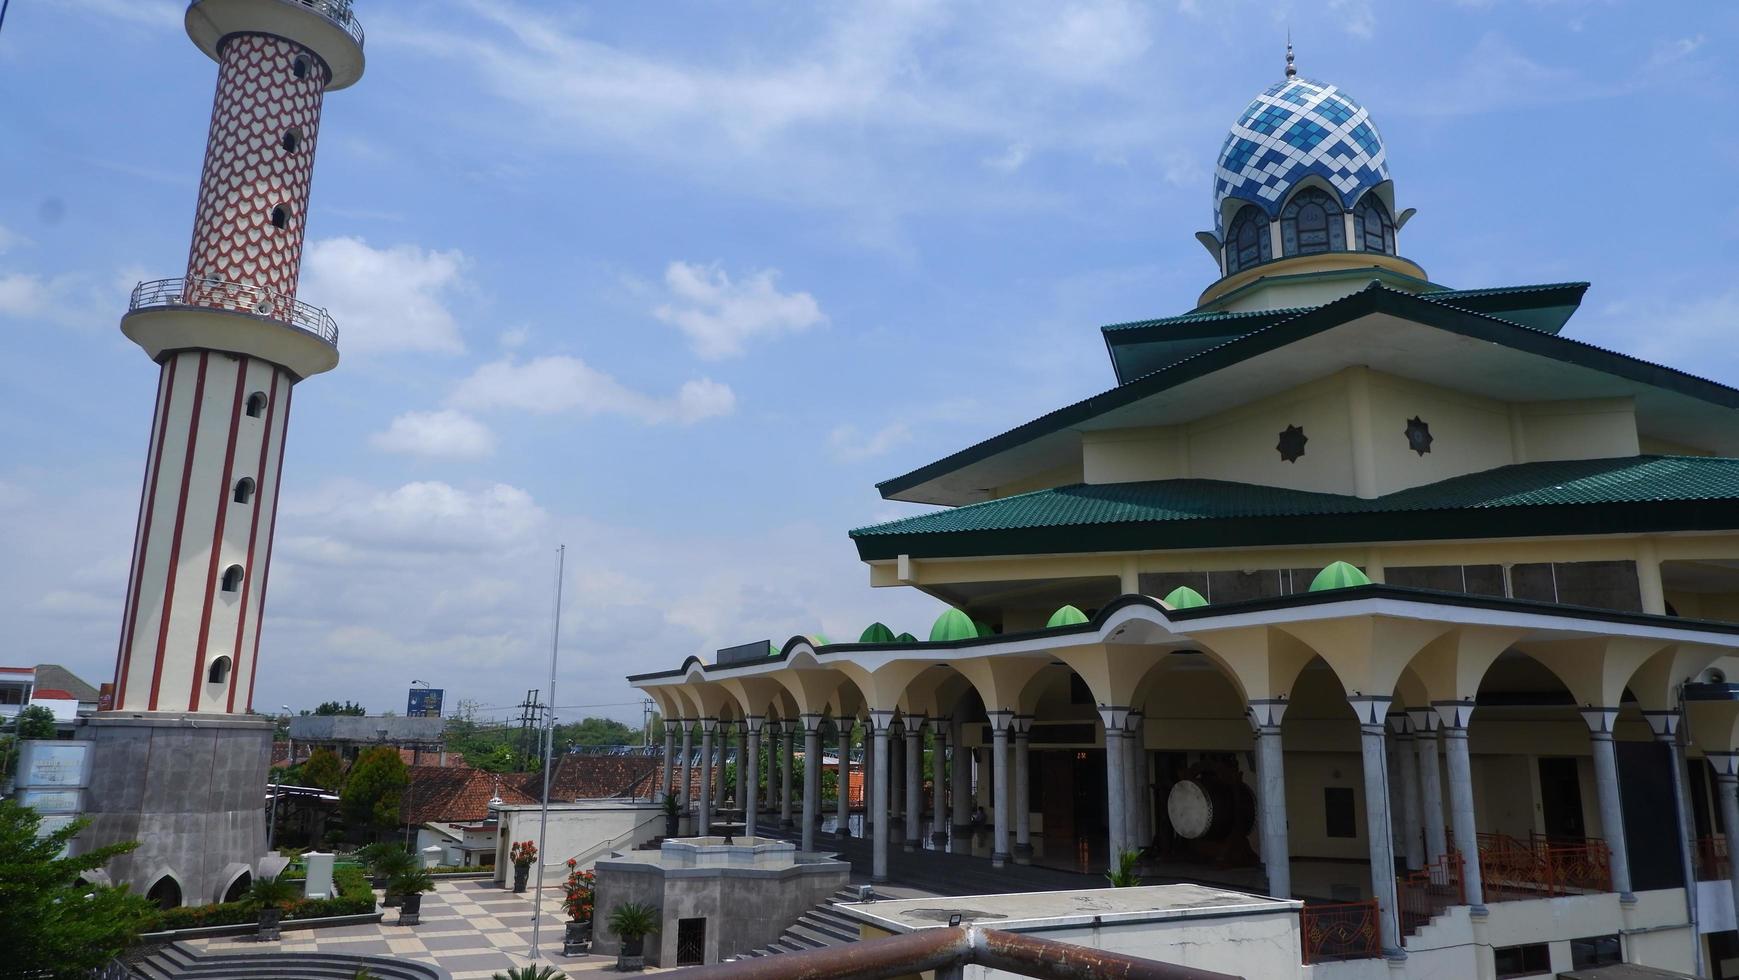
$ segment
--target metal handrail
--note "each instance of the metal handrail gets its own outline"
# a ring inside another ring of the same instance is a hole
[[[273,320],[306,332],[335,347],[338,340],[338,328],[330,314],[325,310],[255,285],[223,281],[209,276],[142,281],[131,292],[129,312],[158,307],[200,307],[233,310]]]
[[[351,0],[290,0],[311,9],[325,17],[344,30],[355,41],[359,48],[364,45],[364,34],[362,26],[353,13]]]

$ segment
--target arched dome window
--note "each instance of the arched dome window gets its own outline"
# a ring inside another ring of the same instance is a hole
[[[1394,224],[1386,207],[1374,194],[1366,194],[1354,208],[1355,237],[1361,250],[1393,255],[1396,251]]]
[[[1270,260],[1273,256],[1269,224],[1266,217],[1260,209],[1253,205],[1246,205],[1236,213],[1227,233],[1226,244],[1226,274],[1228,275]]]
[[[1336,201],[1321,189],[1312,187],[1296,194],[1281,212],[1282,251],[1287,256],[1333,251],[1341,251],[1346,249],[1343,213]]]

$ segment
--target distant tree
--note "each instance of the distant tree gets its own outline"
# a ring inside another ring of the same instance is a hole
[[[526,760],[510,746],[503,744],[490,749],[462,753],[462,757],[467,765],[473,768],[496,773],[515,772],[520,771],[524,768]]]
[[[566,751],[570,746],[607,746],[639,744],[639,735],[635,728],[611,719],[588,717],[574,724],[557,726],[554,740],[557,753]]]
[[[354,832],[378,832],[398,825],[400,818],[400,804],[408,782],[408,771],[397,749],[389,746],[378,746],[362,752],[353,764],[340,795],[340,806],[348,827]]]
[[[145,898],[129,894],[126,889],[77,884],[80,876],[104,866],[114,857],[134,849],[138,842],[130,841],[108,845],[75,857],[59,857],[68,844],[89,822],[81,820],[39,837],[40,817],[31,809],[11,800],[0,800],[0,910],[0,950],[5,950],[5,975],[54,978],[81,977],[116,958],[156,918],[156,907]]]
[[[366,716],[367,712],[364,707],[351,701],[347,700],[341,704],[336,701],[326,701],[319,704],[313,711],[314,716]]]
[[[316,749],[301,765],[298,785],[313,786],[330,791],[337,791],[344,784],[344,774],[341,760],[333,750],[324,747]]]
[[[57,734],[56,720],[52,712],[46,707],[39,705],[30,705],[20,711],[16,720],[18,735],[21,739],[54,739]]]

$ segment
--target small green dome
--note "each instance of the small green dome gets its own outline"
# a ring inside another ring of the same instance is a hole
[[[775,657],[779,655],[782,649],[775,643],[769,640],[769,657]]]
[[[891,629],[882,623],[874,622],[861,633],[858,643],[888,643],[895,642],[896,638]]]
[[[937,619],[932,627],[929,638],[930,642],[951,642],[979,636],[978,626],[966,613],[954,608],[949,608]]]
[[[914,643],[918,642],[917,638],[912,634],[908,632],[902,632],[895,637],[895,642],[902,643]]]
[[[813,647],[819,647],[829,645],[831,641],[825,634],[818,632],[807,637]]]
[[[1046,624],[1046,628],[1053,628],[1083,624],[1089,621],[1085,613],[1071,603],[1058,609],[1051,615]]]
[[[984,637],[995,635],[993,629],[988,625],[980,621],[974,620],[973,623],[977,636]]]
[[[1344,561],[1335,561],[1327,566],[1314,577],[1309,587],[1311,592],[1357,586],[1371,585],[1370,579],[1356,567]]]
[[[1208,605],[1207,600],[1198,592],[1189,586],[1179,586],[1167,595],[1163,601],[1166,606],[1172,609],[1183,609],[1200,607]]]

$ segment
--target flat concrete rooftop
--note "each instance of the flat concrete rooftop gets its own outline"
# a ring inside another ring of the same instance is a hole
[[[1108,888],[948,897],[930,897],[846,904],[836,908],[855,919],[897,933],[947,926],[952,915],[959,914],[962,921],[997,929],[1050,928],[1101,923],[1129,922],[1287,913],[1295,914],[1303,902],[1270,898],[1202,885],[1181,883],[1120,888]]]

